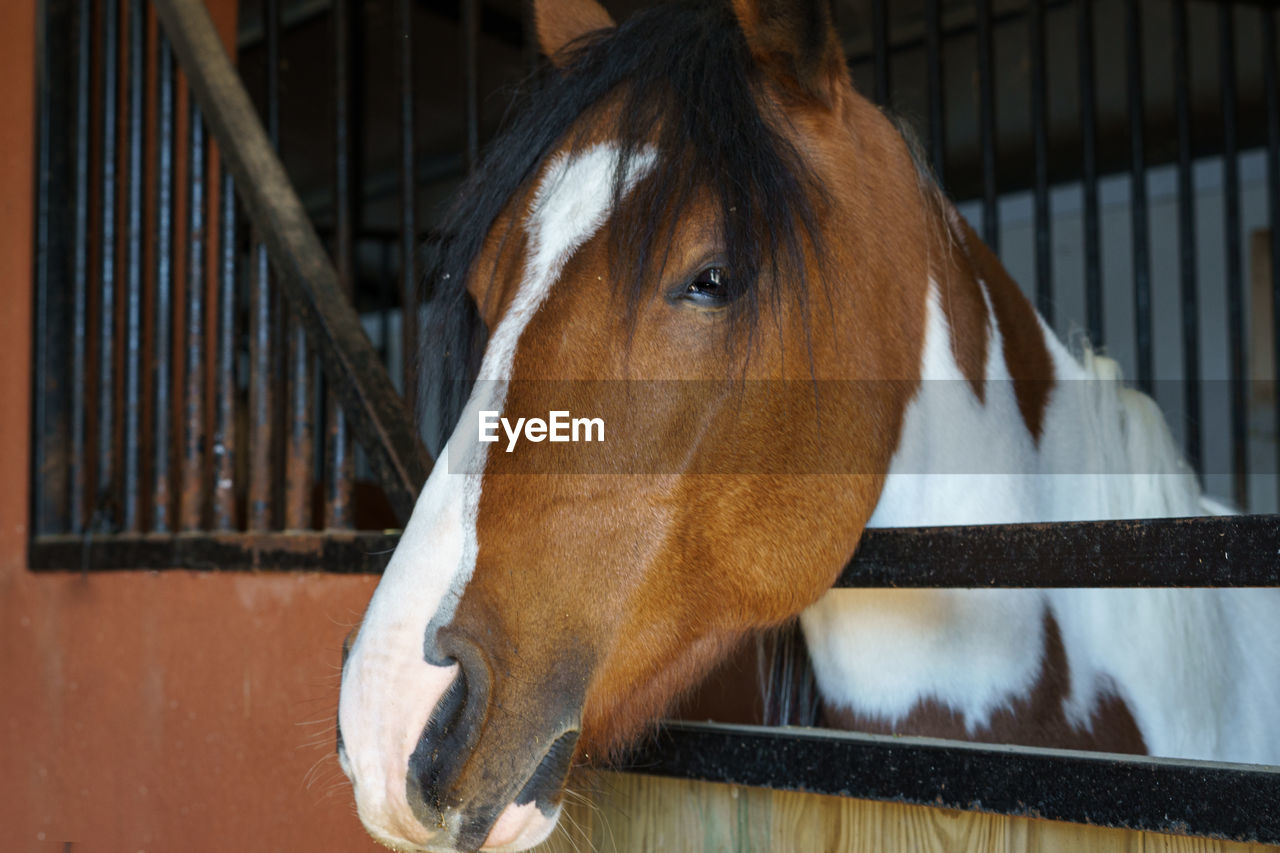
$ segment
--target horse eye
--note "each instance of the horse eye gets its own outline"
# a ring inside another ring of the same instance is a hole
[[[726,304],[730,299],[726,275],[723,269],[718,267],[708,267],[700,272],[687,284],[681,296],[699,305],[713,306]]]

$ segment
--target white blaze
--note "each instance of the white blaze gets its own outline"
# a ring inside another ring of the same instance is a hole
[[[407,764],[439,699],[456,675],[457,666],[435,666],[423,659],[427,630],[439,613],[446,625],[476,565],[476,521],[488,444],[472,441],[481,410],[502,411],[518,340],[574,252],[599,229],[608,216],[619,153],[614,145],[599,145],[575,154],[560,154],[547,166],[528,218],[529,252],[522,281],[510,307],[490,338],[475,388],[456,429],[467,437],[446,444],[416,504],[412,516],[374,594],[344,669],[339,706],[339,720],[359,815],[372,834],[394,848],[412,850],[430,842],[435,833],[418,822],[406,799]],[[511,808],[500,819],[503,835],[523,840],[542,837],[539,812]],[[654,155],[647,151],[632,160],[628,189],[652,166]],[[450,447],[469,458],[450,459]]]

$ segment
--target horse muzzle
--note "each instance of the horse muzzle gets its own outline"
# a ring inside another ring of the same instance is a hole
[[[522,850],[542,842],[556,826],[562,793],[578,737],[579,705],[564,705],[562,697],[546,694],[536,704],[520,701],[521,711],[493,701],[492,669],[473,646],[451,653],[449,666],[415,665],[407,672],[385,660],[363,659],[358,646],[346,665],[339,717],[339,758],[352,783],[359,815],[370,835],[392,849],[404,851]]]

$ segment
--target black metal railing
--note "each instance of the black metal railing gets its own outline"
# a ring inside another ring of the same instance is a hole
[[[430,465],[408,411],[361,326],[349,295],[351,233],[338,204],[338,255],[349,272],[342,283],[274,151],[279,141],[278,86],[269,79],[264,128],[201,2],[186,0],[127,1],[49,0],[45,5],[40,92],[41,115],[36,370],[41,379],[34,406],[32,566],[94,569],[97,546],[115,550],[105,563],[152,555],[133,566],[212,564],[201,548],[237,564],[261,565],[263,552],[323,553],[327,531],[353,527],[350,431],[358,439],[375,479],[369,493],[378,530],[406,519]],[[268,3],[267,51],[279,41],[277,4]],[[238,534],[253,533],[239,557],[226,553]],[[62,557],[71,542],[81,542],[79,558]],[[329,427],[319,442],[317,423]]]

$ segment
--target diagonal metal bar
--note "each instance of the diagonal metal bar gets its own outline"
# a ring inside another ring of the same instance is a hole
[[[402,522],[407,521],[417,494],[433,463],[415,429],[410,412],[395,389],[343,291],[334,268],[269,141],[252,104],[201,0],[154,0],[157,13],[238,188],[250,220],[264,240],[291,306],[303,320],[358,440],[363,444],[386,495]]]

